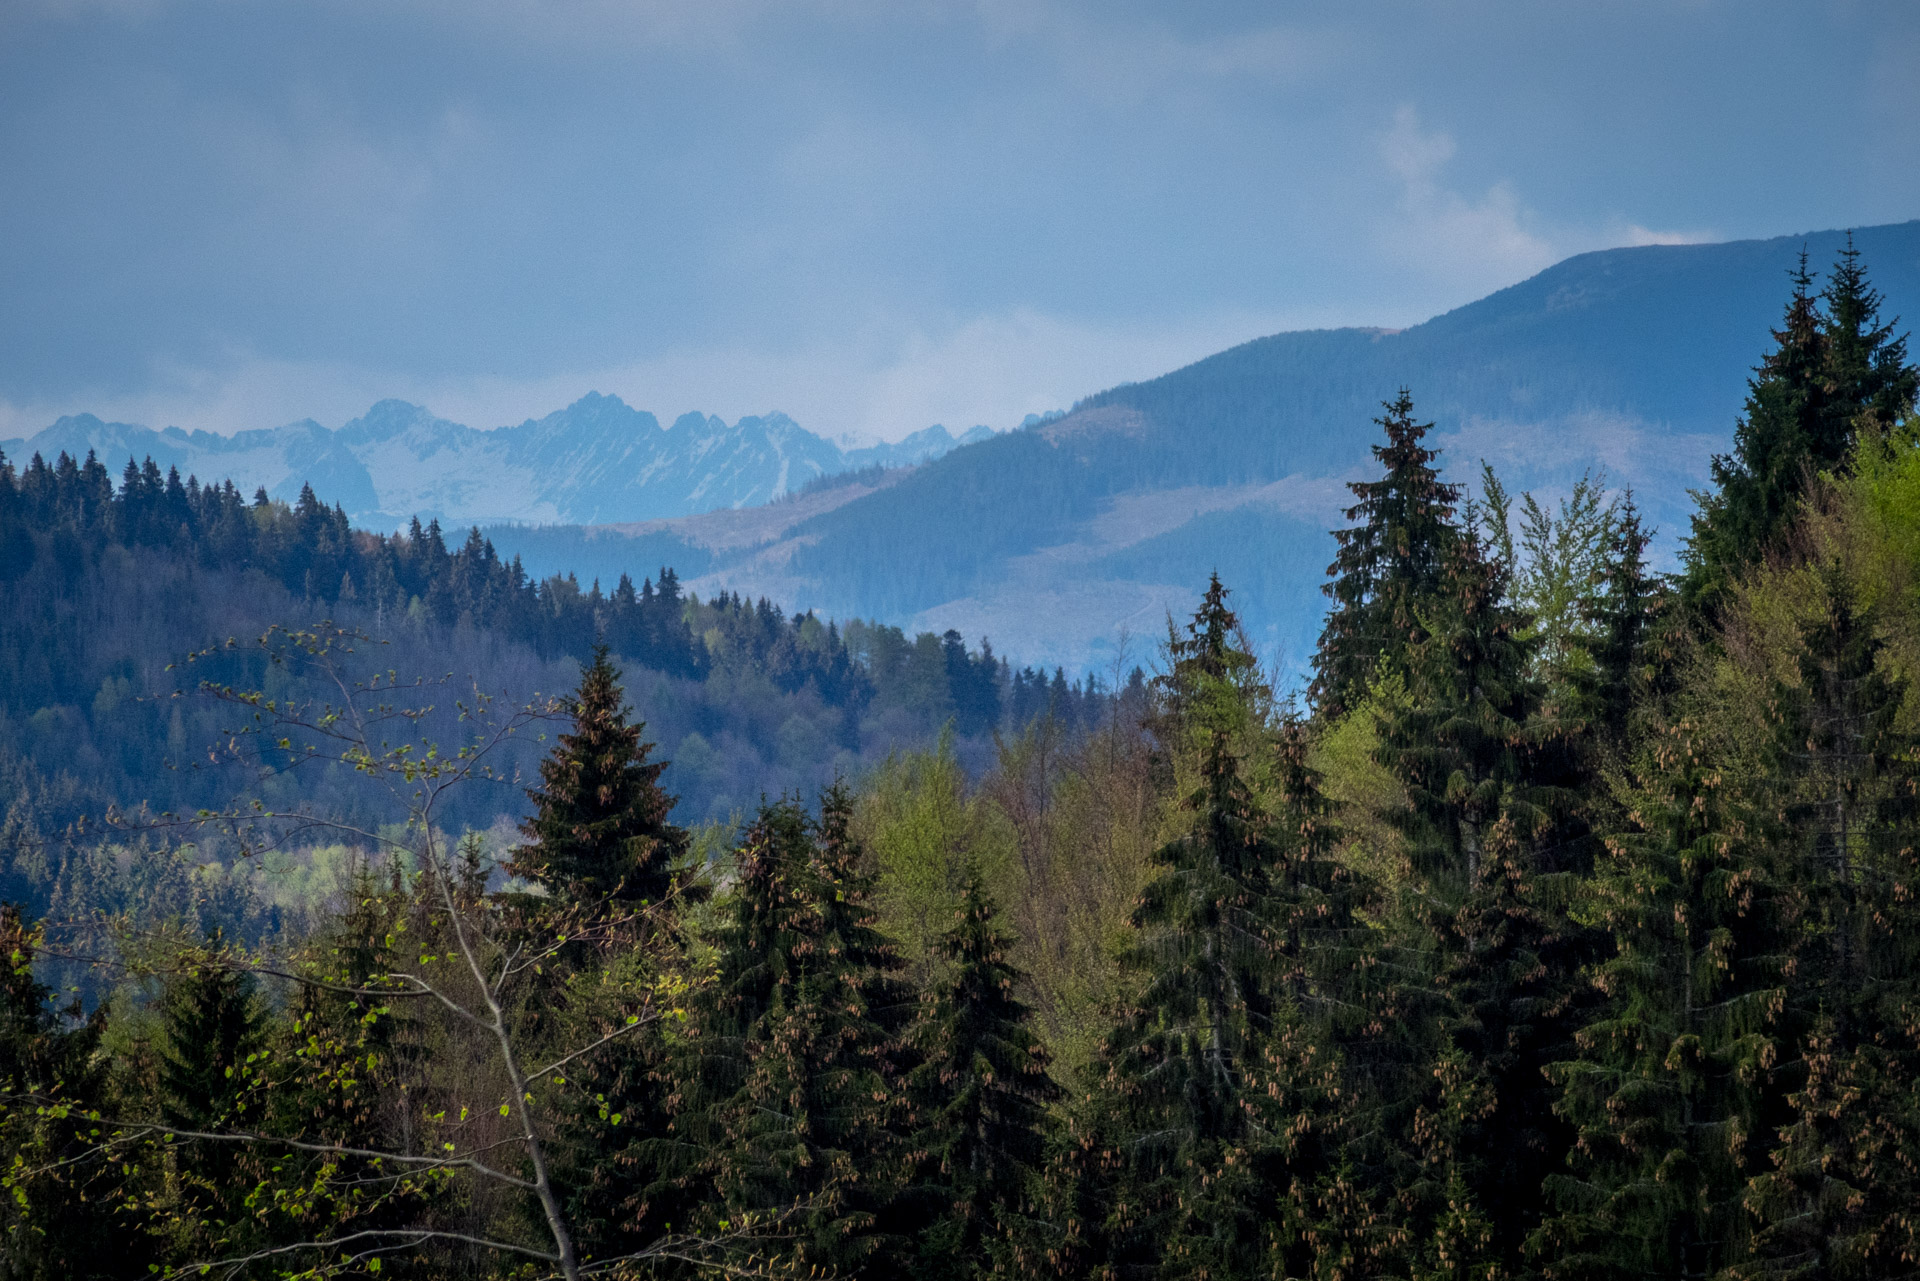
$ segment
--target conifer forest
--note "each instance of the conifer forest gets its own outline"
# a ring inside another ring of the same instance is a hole
[[[1633,497],[1597,473],[1551,501],[1510,491],[1493,468],[1439,455],[1414,388],[1384,387],[1369,475],[1352,483],[1310,674],[1263,669],[1218,576],[1160,644],[1101,674],[1017,668],[986,644],[685,592],[671,567],[634,584],[532,578],[478,534],[364,532],[309,488],[292,505],[129,461],[119,479],[96,457],[0,461],[0,1061],[0,1276],[12,1281],[148,1278],[1016,1277],[1474,1281],[1806,1281],[1920,1276],[1920,374],[1857,253],[1795,273],[1736,425],[1664,573]]]

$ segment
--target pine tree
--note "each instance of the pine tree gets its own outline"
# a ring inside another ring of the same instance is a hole
[[[1414,422],[1411,395],[1404,388],[1377,422],[1386,433],[1387,442],[1372,449],[1385,470],[1380,480],[1350,483],[1357,501],[1344,515],[1355,526],[1334,532],[1340,548],[1323,591],[1333,600],[1314,660],[1315,676],[1309,693],[1317,714],[1324,720],[1336,720],[1359,702],[1381,667],[1394,668],[1421,634],[1420,610],[1440,586],[1455,531],[1453,523],[1459,488],[1441,481],[1433,465],[1439,454],[1422,443],[1433,425]]]
[[[536,810],[520,829],[532,842],[521,850],[511,869],[589,902],[611,897],[627,903],[660,903],[672,892],[676,871],[688,848],[687,834],[668,820],[674,801],[657,783],[666,762],[648,762],[651,745],[641,740],[644,724],[628,724],[618,672],[600,643],[572,698],[573,731],[562,735],[553,753],[540,764],[542,787],[527,792]]]
[[[260,1130],[269,1096],[257,1057],[267,1041],[266,1020],[251,973],[226,963],[221,937],[215,932],[204,955],[165,982],[159,1003],[162,1038],[157,1085],[159,1120],[167,1127],[190,1133],[175,1146],[180,1218],[171,1246],[183,1261],[244,1251],[262,1241],[259,1208],[249,1203],[264,1174],[258,1149],[228,1140],[191,1137],[192,1133],[217,1134]]]
[[[1750,380],[1745,411],[1736,426],[1734,453],[1712,459],[1713,492],[1701,494],[1686,552],[1685,598],[1693,605],[1711,607],[1735,575],[1765,552],[1793,513],[1809,466],[1816,463],[1815,442],[1831,449],[1820,428],[1831,425],[1834,416],[1825,375],[1829,363],[1827,326],[1803,252],[1792,278],[1792,292],[1781,327],[1774,332],[1775,346]]]
[[[1363,1156],[1364,1134],[1380,1103],[1367,1070],[1370,1045],[1382,1030],[1373,1017],[1371,978],[1378,971],[1374,931],[1356,913],[1376,890],[1339,863],[1336,807],[1321,793],[1319,773],[1309,764],[1311,741],[1307,725],[1291,718],[1283,723],[1276,745],[1274,839],[1277,856],[1270,899],[1280,962],[1277,1007],[1263,1040],[1252,1105],[1267,1136],[1261,1154],[1260,1175],[1272,1216],[1264,1275],[1335,1278],[1369,1272],[1385,1258],[1397,1257],[1382,1189],[1359,1187],[1352,1157]]]
[[[1425,613],[1426,631],[1406,654],[1408,700],[1381,719],[1379,758],[1406,791],[1406,808],[1387,817],[1401,832],[1412,876],[1396,908],[1390,944],[1406,979],[1392,1006],[1414,1015],[1404,1053],[1425,1067],[1427,1090],[1408,1082],[1421,1106],[1405,1133],[1401,1192],[1410,1231],[1435,1242],[1414,1266],[1435,1275],[1467,1275],[1477,1268],[1511,1269],[1518,1265],[1523,1238],[1536,1226],[1533,1187],[1562,1160],[1571,1135],[1551,1112],[1552,1094],[1540,1071],[1570,1048],[1569,1006],[1583,955],[1565,914],[1579,868],[1563,816],[1568,808],[1566,742],[1541,716],[1544,690],[1534,675],[1525,618],[1507,602],[1507,565],[1487,557],[1470,526],[1454,544],[1440,592]]]
[[[60,1281],[145,1275],[151,1252],[143,1247],[137,1227],[137,1191],[124,1170],[97,1159],[96,1128],[85,1120],[88,1112],[108,1105],[110,1081],[98,1051],[107,1020],[104,1009],[83,1022],[77,1005],[56,1010],[53,989],[33,975],[37,934],[14,905],[0,906],[0,1137],[9,1165],[0,1179],[0,1276],[9,1281]]]
[[[1529,674],[1527,644],[1520,636],[1525,620],[1506,603],[1504,570],[1480,554],[1480,545],[1469,530],[1446,560],[1442,590],[1429,601],[1421,634],[1406,657],[1409,699],[1407,706],[1388,715],[1381,727],[1380,761],[1406,786],[1410,804],[1396,822],[1403,830],[1415,874],[1455,904],[1480,884],[1487,833],[1516,803],[1538,806],[1539,798],[1524,794],[1531,783],[1529,752],[1538,729],[1528,723],[1541,698],[1540,686]]]
[[[906,1082],[917,1108],[914,1146],[920,1167],[914,1191],[930,1221],[918,1232],[916,1276],[958,1279],[987,1273],[990,1256],[1008,1256],[1008,1234],[1023,1215],[1044,1159],[1050,1126],[1047,1111],[1063,1094],[1050,1075],[1048,1052],[1028,1025],[1029,1010],[1014,992],[1022,977],[1009,960],[1011,941],[996,924],[997,909],[976,868],[970,869],[958,920],[941,942],[951,969],[914,1036],[920,1055]]]
[[[775,1216],[790,1237],[790,1263],[855,1276],[893,1276],[904,1263],[911,1229],[901,1197],[910,1120],[903,1038],[916,1006],[913,992],[895,977],[905,964],[873,924],[870,879],[847,829],[848,797],[837,787],[825,794],[817,823],[791,801],[765,807],[745,838],[728,923],[718,932],[719,970],[711,997],[696,1019],[695,1061],[683,1067],[675,1143],[695,1160],[679,1181],[682,1195],[710,1186],[731,1222],[744,1215]]]
[[[1137,937],[1122,961],[1144,981],[1132,1013],[1110,1037],[1105,1054],[1109,1102],[1119,1113],[1109,1125],[1126,1157],[1124,1179],[1111,1210],[1112,1265],[1125,1272],[1154,1260],[1163,1275],[1237,1275],[1255,1266],[1266,1250],[1268,1190],[1259,1185],[1256,1151],[1269,1141],[1246,1102],[1252,1077],[1264,1070],[1262,1046],[1281,998],[1282,946],[1274,918],[1272,875],[1281,858],[1270,823],[1245,775],[1241,754],[1268,741],[1248,693],[1251,657],[1233,646],[1234,619],[1217,576],[1173,654],[1173,668],[1164,681],[1162,731],[1176,753],[1194,761],[1197,779],[1183,802],[1184,830],[1152,855],[1158,871],[1133,915]]]
[[[416,1107],[424,1100],[408,1097],[405,1078],[409,1055],[400,1035],[399,1018],[384,994],[394,961],[391,932],[405,905],[383,889],[365,863],[354,870],[348,907],[313,944],[305,961],[313,982],[302,985],[288,1021],[270,1029],[271,1068],[262,1068],[264,1131],[286,1138],[372,1150],[391,1149],[413,1118],[394,1116],[395,1110]],[[325,1156],[290,1148],[275,1155],[272,1181],[282,1189],[324,1188],[317,1197],[304,1192],[286,1199],[294,1219],[272,1225],[281,1239],[313,1239],[322,1228],[395,1229],[420,1219],[431,1196],[430,1182],[396,1178],[378,1162],[358,1156]]]
[[[1581,599],[1580,610],[1588,638],[1584,645],[1589,663],[1574,679],[1575,714],[1610,751],[1623,747],[1631,709],[1646,692],[1650,634],[1665,597],[1660,583],[1649,571],[1645,557],[1650,538],[1628,493],[1610,523],[1603,551],[1603,565],[1598,590]]]
[[[1804,1046],[1788,1060],[1805,1073],[1771,1168],[1754,1179],[1746,1200],[1763,1222],[1753,1271],[1757,1276],[1910,1276],[1920,1248],[1920,924],[1920,759],[1915,738],[1897,725],[1904,684],[1882,670],[1883,643],[1837,565],[1819,569],[1824,608],[1802,629],[1799,682],[1780,691],[1779,766],[1797,856],[1793,862],[1804,922],[1792,972],[1793,1003],[1808,1008],[1811,1024]]]
[[[1735,576],[1773,547],[1796,510],[1812,473],[1843,468],[1863,424],[1887,431],[1911,409],[1920,386],[1920,371],[1906,363],[1906,339],[1879,318],[1880,294],[1871,287],[1850,238],[1823,292],[1815,295],[1804,252],[1792,277],[1793,291],[1781,328],[1774,335],[1776,345],[1750,381],[1745,413],[1737,425],[1734,453],[1713,459],[1714,492],[1702,495],[1688,547],[1684,595],[1693,606],[1712,608]]]
[[[1609,852],[1595,873],[1590,911],[1610,935],[1615,952],[1594,971],[1605,1004],[1577,1035],[1578,1055],[1553,1067],[1560,1115],[1578,1130],[1570,1170],[1547,1181],[1555,1211],[1530,1242],[1536,1265],[1553,1281],[1657,1275],[1704,1279],[1745,1260],[1752,1226],[1742,1199],[1748,1180],[1763,1170],[1770,1136],[1785,1116],[1773,1073],[1794,1042],[1785,993],[1791,917],[1766,812],[1734,791],[1713,745],[1685,720],[1657,726],[1637,761],[1632,830],[1608,840]]]
[[[1891,429],[1913,409],[1920,386],[1920,369],[1907,363],[1907,336],[1895,334],[1898,320],[1880,321],[1881,293],[1871,287],[1849,232],[1846,246],[1835,263],[1822,296],[1827,317],[1827,378],[1830,384],[1829,409],[1812,451],[1819,465],[1828,469],[1844,462],[1850,448],[1867,422],[1880,433]]]
[[[164,1037],[159,1076],[161,1116],[166,1124],[187,1130],[212,1131],[239,1123],[245,1113],[252,1076],[249,1059],[262,1045],[265,1019],[257,1001],[252,975],[221,963],[216,954],[168,980],[159,1003]],[[220,947],[217,934],[212,946]]]

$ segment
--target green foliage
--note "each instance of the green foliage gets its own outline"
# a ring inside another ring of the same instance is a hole
[[[1644,702],[1651,689],[1648,662],[1655,624],[1666,595],[1665,587],[1649,573],[1646,558],[1649,537],[1629,496],[1616,510],[1599,551],[1599,568],[1578,605],[1583,634],[1579,641],[1585,659],[1572,669],[1572,718],[1594,727],[1605,750],[1617,752],[1623,745],[1632,708]]]
[[[954,752],[953,736],[947,732],[930,751],[890,756],[864,784],[857,800],[853,825],[877,872],[875,905],[882,928],[897,942],[916,983],[926,989],[945,979],[951,952],[944,940],[977,877],[983,887],[1007,887],[1013,875],[1012,832],[995,805],[975,791]]]
[[[940,940],[947,964],[943,981],[929,992],[928,1008],[912,1036],[920,1058],[907,1077],[907,1088],[917,1107],[912,1145],[919,1159],[906,1196],[919,1203],[929,1222],[917,1234],[915,1272],[923,1277],[956,1278],[984,1275],[993,1261],[1005,1261],[1014,1253],[1016,1240],[1033,1234],[1029,1212],[1053,1127],[1049,1111],[1064,1095],[1049,1073],[1049,1053],[1029,1026],[1031,1013],[1015,992],[1024,978],[1011,962],[1012,942],[996,924],[997,907],[977,871],[972,871],[964,887],[954,922]]]
[[[1557,1108],[1580,1135],[1570,1171],[1549,1183],[1561,1213],[1543,1226],[1534,1243],[1542,1268],[1551,1278],[1614,1277],[1669,1270],[1688,1276],[1714,1274],[1744,1259],[1751,1228],[1741,1200],[1746,1181],[1765,1170],[1771,1127],[1783,1119],[1772,1071],[1788,1052],[1785,993],[1790,903],[1769,843],[1764,816],[1731,790],[1701,727],[1684,721],[1664,726],[1643,747],[1635,769],[1632,828],[1614,839],[1594,878],[1592,911],[1613,942],[1615,954],[1595,969],[1606,1002],[1601,1014],[1578,1033],[1579,1055],[1554,1069],[1563,1094]]]
[[[710,994],[696,1012],[690,1047],[695,1059],[675,1126],[682,1142],[694,1145],[686,1179],[711,1187],[716,1203],[708,1215],[775,1217],[792,1236],[788,1247],[797,1265],[863,1276],[890,1276],[905,1252],[907,1224],[900,1217],[911,1109],[903,1078],[908,1064],[903,1037],[915,1010],[911,992],[896,976],[903,964],[890,941],[873,927],[871,882],[848,830],[848,797],[837,789],[823,795],[821,816],[814,821],[792,801],[767,806],[744,837],[739,853],[739,883],[717,939],[718,971]]]
[[[1920,742],[1896,725],[1904,690],[1883,668],[1884,646],[1843,574],[1832,564],[1819,567],[1821,606],[1800,628],[1798,680],[1779,689],[1778,765],[1802,921],[1791,977],[1793,999],[1811,1023],[1801,1055],[1804,1064],[1773,1166],[1750,1182],[1746,1203],[1765,1225],[1756,1247],[1758,1271],[1797,1276],[1898,1275],[1920,1240],[1913,1158],[1920,1148],[1914,1104],[1916,977],[1914,899],[1920,817]]]
[[[996,766],[980,783],[979,794],[993,820],[1011,834],[1013,852],[1007,883],[998,893],[1016,941],[1016,964],[1028,977],[1027,997],[1062,1080],[1078,1082],[1097,1069],[1098,1048],[1111,1028],[1112,1012],[1130,1001],[1138,982],[1120,963],[1132,940],[1132,912],[1151,874],[1150,856],[1159,839],[1163,800],[1151,740],[1142,730],[1137,709],[1128,717],[1123,702],[1093,734],[1076,738],[1050,716],[1000,744]]]
[[[8,1160],[0,1184],[0,1275],[11,1281],[74,1281],[142,1275],[151,1256],[140,1230],[142,1216],[125,1212],[126,1173],[88,1159],[102,1131],[98,1116],[113,1094],[108,1065],[97,1056],[106,1022],[104,1011],[82,1022],[77,1007],[54,1008],[54,992],[32,973],[41,933],[10,905],[0,909],[0,1096],[0,1142]]]
[[[1422,604],[1438,591],[1455,531],[1453,517],[1460,498],[1458,487],[1440,481],[1435,465],[1439,453],[1422,443],[1433,425],[1414,422],[1412,396],[1404,389],[1376,421],[1386,433],[1387,442],[1372,449],[1385,472],[1379,480],[1350,483],[1357,502],[1344,515],[1359,524],[1334,532],[1340,548],[1324,592],[1333,600],[1314,660],[1315,674],[1311,694],[1317,713],[1326,720],[1340,717],[1383,669],[1394,670],[1408,647],[1420,638]]]
[[[1717,607],[1737,575],[1775,547],[1815,474],[1841,468],[1861,431],[1883,431],[1912,411],[1920,376],[1906,361],[1905,340],[1879,319],[1880,295],[1870,287],[1850,237],[1823,292],[1816,295],[1804,252],[1793,278],[1793,292],[1775,344],[1750,382],[1746,410],[1736,427],[1734,452],[1713,459],[1714,491],[1702,495],[1687,550],[1686,599],[1696,607]]]
[[[535,811],[521,826],[530,843],[522,847],[511,870],[584,901],[612,900],[633,903],[659,903],[667,898],[687,848],[687,833],[667,820],[674,801],[657,784],[665,763],[647,761],[651,746],[640,738],[645,725],[629,725],[618,676],[604,643],[596,648],[571,701],[573,728],[541,764],[542,787],[528,791]]]
[[[493,769],[479,730],[448,751],[368,740],[355,725],[429,722],[381,677],[337,707],[304,693],[355,641],[339,628],[274,634],[256,687],[218,683],[263,795],[217,817],[261,871],[195,869],[148,835],[15,862],[67,895],[142,880],[107,922],[66,923],[57,949],[16,913],[0,920],[13,963],[0,996],[5,1277],[116,1276],[155,1261],[246,1274],[404,1270],[419,1276],[670,1275],[1470,1280],[1911,1278],[1920,1220],[1920,447],[1910,369],[1852,255],[1819,296],[1802,272],[1779,348],[1756,377],[1744,433],[1696,527],[1690,597],[1651,573],[1639,512],[1589,477],[1553,506],[1486,478],[1471,504],[1439,481],[1406,393],[1387,407],[1382,479],[1356,484],[1309,720],[1272,694],[1216,576],[1156,675],[1103,685],[1005,667],[947,637],[783,618],[764,602],[682,603],[729,698],[817,700],[862,671],[882,716],[932,706],[953,726],[930,752],[894,752],[852,792],[764,804],[743,832],[681,833],[606,648],[585,667],[513,862],[557,892],[489,891],[485,840],[445,845],[443,792]],[[301,888],[344,868],[337,905],[257,932],[273,945],[188,944],[266,882],[269,858]],[[118,945],[117,963],[164,981],[151,1004],[131,982],[106,1013],[56,1010],[41,978]],[[136,468],[120,492],[78,467],[49,491],[143,547],[137,495],[168,487]],[[780,756],[835,754],[877,722],[811,720],[791,703],[760,727]],[[62,786],[9,754],[10,833],[47,823]],[[332,769],[391,785],[404,812],[326,813]],[[745,747],[712,725],[673,768],[723,772]],[[139,686],[118,674],[87,686],[93,717],[119,717]],[[319,829],[339,845],[299,860],[269,837]],[[137,1244],[115,1254],[91,1243],[99,1221]],[[29,576],[60,552],[34,531]],[[390,847],[378,877],[355,842]]]
[[[1552,686],[1565,686],[1585,674],[1596,637],[1583,603],[1595,599],[1611,565],[1609,557],[1625,530],[1618,528],[1631,518],[1631,496],[1607,499],[1604,478],[1588,473],[1551,510],[1529,493],[1521,497],[1519,558],[1513,560],[1512,598],[1519,611],[1530,619],[1523,632],[1534,644],[1533,659],[1537,673]]]
[[[1158,1257],[1164,1270],[1183,1276],[1210,1267],[1244,1271],[1261,1253],[1264,1237],[1258,1204],[1241,1187],[1253,1122],[1244,1101],[1262,1064],[1259,1046],[1279,1003],[1280,941],[1275,932],[1272,877],[1279,855],[1267,816],[1244,777],[1236,740],[1244,742],[1251,717],[1241,682],[1252,658],[1232,645],[1235,621],[1215,578],[1185,635],[1172,646],[1173,666],[1163,681],[1163,723],[1178,752],[1199,747],[1199,785],[1182,800],[1183,831],[1153,854],[1156,873],[1133,916],[1137,939],[1122,959],[1143,984],[1130,1015],[1109,1039],[1106,1056],[1114,1141],[1125,1154],[1125,1181],[1109,1213],[1112,1262],[1124,1270]]]

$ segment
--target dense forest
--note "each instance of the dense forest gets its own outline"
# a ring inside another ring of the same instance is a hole
[[[429,529],[376,540],[314,502],[284,509],[135,472],[115,495],[96,467],[29,467],[4,493],[12,635],[86,646],[88,619],[27,613],[116,557],[129,590],[159,542],[222,590],[370,612],[209,651],[196,696],[233,727],[211,754],[224,791],[195,811],[120,814],[71,840],[102,865],[278,867],[307,897],[296,929],[237,932],[270,876],[201,876],[175,897],[9,911],[0,1027],[7,1275],[796,1276],[1561,1279],[1912,1277],[1920,1256],[1920,375],[1850,247],[1820,283],[1802,266],[1672,576],[1653,573],[1636,504],[1595,476],[1552,501],[1447,479],[1407,390],[1385,403],[1372,477],[1352,484],[1310,687],[1290,697],[1255,662],[1217,576],[1152,675],[1090,699],[947,641],[797,620],[743,601],[675,602],[671,577],[604,596],[524,576]],[[648,741],[662,671],[700,688],[736,679],[865,718],[915,671],[950,732],[723,827],[675,821],[679,770]],[[514,703],[412,682],[359,619],[409,618],[434,638],[504,635],[539,662],[578,655],[564,694]],[[467,792],[526,787],[517,834],[504,846],[462,819]],[[35,639],[17,677],[55,689],[63,652]],[[116,739],[96,698],[96,745]]]
[[[118,487],[95,457],[0,460],[0,895],[46,910],[55,899],[115,900],[133,889],[98,883],[84,847],[67,839],[74,821],[112,806],[182,812],[226,806],[250,779],[206,752],[232,730],[230,707],[199,695],[203,681],[310,697],[314,691],[261,640],[273,628],[326,622],[363,633],[384,651],[379,666],[434,685],[441,694],[423,725],[443,735],[457,725],[460,689],[521,702],[565,691],[600,640],[629,668],[629,693],[646,710],[650,736],[673,757],[680,820],[728,821],[767,797],[867,771],[894,750],[928,744],[950,723],[963,759],[985,761],[994,732],[1018,728],[1051,711],[1071,725],[1094,718],[1105,698],[1100,681],[1016,668],[955,634],[918,636],[856,620],[842,627],[724,592],[705,602],[683,594],[671,567],[635,586],[623,575],[610,593],[561,574],[536,583],[474,530],[451,548],[436,522],[389,537],[358,530],[306,488],[291,505],[128,461]],[[511,837],[506,819],[525,804],[519,789],[491,786],[456,798],[446,821]],[[304,800],[372,822],[374,802],[340,773],[301,780]],[[537,744],[511,745],[504,752],[525,773],[538,758]]]

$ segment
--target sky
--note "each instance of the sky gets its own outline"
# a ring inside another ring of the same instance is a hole
[[[668,418],[694,408],[731,418],[776,409],[836,439],[893,439],[934,422],[1004,428],[1118,382],[1143,379],[1267,332],[1344,324],[1404,326],[1485,295],[1575,252],[1626,244],[1775,235],[1920,217],[1920,3],[1789,0],[1347,0],[1323,4],[1029,0],[8,0],[0,6],[0,437],[29,434],[67,412],[225,432],[312,417],[332,427],[392,395],[482,428],[540,415],[597,389]]]

